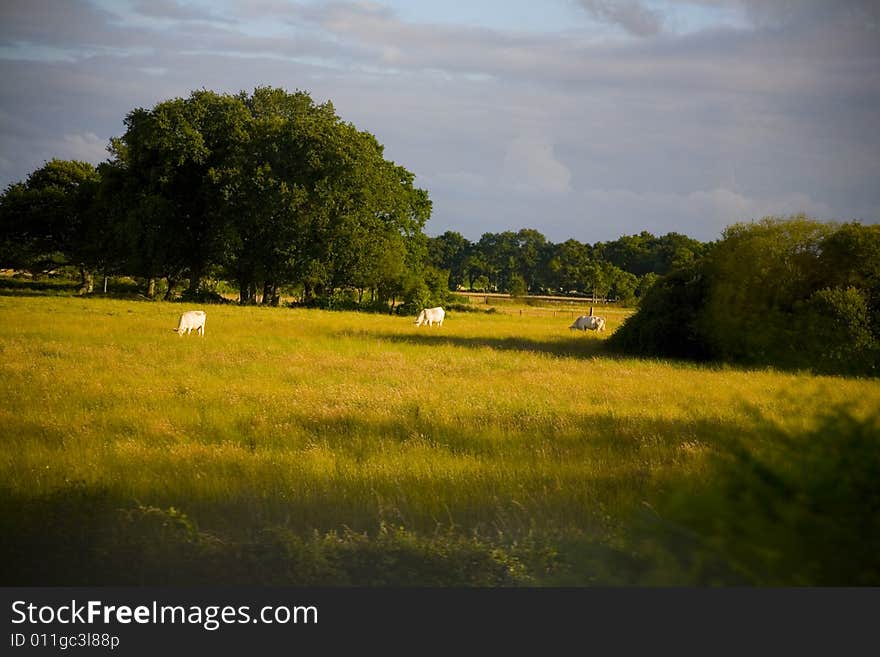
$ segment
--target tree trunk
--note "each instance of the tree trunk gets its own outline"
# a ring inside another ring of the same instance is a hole
[[[92,272],[87,270],[84,265],[80,265],[80,271],[81,281],[78,293],[81,295],[91,293],[93,290],[93,276]]]
[[[269,281],[265,281],[263,288],[262,303],[265,305],[277,306],[276,295],[276,287],[274,283]]]
[[[165,294],[163,298],[166,302],[172,300],[173,296],[173,290],[177,282],[173,277],[166,277],[167,285],[167,289]]]
[[[202,268],[199,266],[194,266],[190,268],[190,273],[189,284],[186,293],[187,296],[196,297],[199,291],[202,275]]]
[[[146,296],[151,299],[155,297],[156,291],[156,279],[153,277],[149,277],[147,281],[147,287]]]
[[[255,283],[251,282],[239,282],[239,303],[242,305],[255,305],[257,302],[257,288]]]
[[[264,285],[264,296],[263,301],[265,305],[269,305],[274,307],[278,307],[278,296],[277,287],[274,282],[269,282]]]

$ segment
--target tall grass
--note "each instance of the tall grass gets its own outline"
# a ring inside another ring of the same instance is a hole
[[[224,306],[207,307],[206,337],[179,337],[171,331],[183,307],[178,304],[54,297],[0,297],[0,467],[3,577],[6,583],[243,582],[322,584],[452,583],[481,584],[702,583],[704,574],[672,565],[681,553],[656,532],[646,543],[640,519],[646,508],[657,510],[679,490],[708,491],[720,456],[735,438],[750,455],[781,433],[796,441],[814,435],[836,408],[862,427],[880,407],[880,387],[877,382],[609,357],[600,349],[606,334],[569,332],[567,318],[452,312],[441,327],[415,327],[409,318],[341,312]],[[609,315],[609,333],[621,321]]]

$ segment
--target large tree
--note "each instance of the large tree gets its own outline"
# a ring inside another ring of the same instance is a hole
[[[201,90],[184,99],[177,98],[159,103],[152,110],[134,109],[125,119],[126,131],[121,138],[112,141],[113,164],[125,174],[116,177],[118,193],[124,194],[126,203],[122,210],[124,220],[140,237],[131,241],[149,247],[149,261],[144,263],[142,269],[147,276],[160,272],[185,274],[189,280],[189,292],[195,293],[209,266],[220,261],[226,248],[225,240],[229,237],[229,205],[216,181],[235,177],[240,169],[239,159],[248,136],[246,125],[248,114],[243,104],[234,97]]]
[[[261,289],[264,302],[278,303],[280,285],[301,284],[306,298],[348,286],[379,288],[390,268],[379,265],[379,255],[399,254],[400,268],[418,272],[426,259],[423,230],[432,206],[425,191],[414,187],[414,175],[383,157],[383,149],[375,137],[338,118],[332,103],[315,104],[307,92],[261,87],[252,94],[222,95],[207,91],[194,92],[189,98],[164,101],[151,110],[137,109],[126,118],[126,133],[113,143],[115,175],[111,177],[125,203],[119,211],[133,243],[144,255],[131,254],[143,276],[186,274],[192,293],[211,266],[219,266],[239,285],[241,303],[254,302]]]
[[[81,275],[81,292],[91,291],[91,271],[102,259],[102,232],[96,224],[100,217],[92,211],[92,203],[96,193],[99,176],[94,166],[82,161],[53,159],[29,175],[26,181],[9,186],[0,199],[0,258],[5,266],[36,271],[48,271],[63,265],[72,265],[79,268]]]

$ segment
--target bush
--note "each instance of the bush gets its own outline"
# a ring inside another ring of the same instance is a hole
[[[609,348],[636,355],[689,357],[835,373],[876,376],[880,371],[880,227],[826,224],[798,216],[786,220],[770,218],[751,224],[737,224],[726,229],[724,238],[702,259],[655,282],[645,293],[638,310],[607,342]]]
[[[302,536],[281,527],[266,527],[250,537],[221,536],[199,529],[196,522],[179,509],[125,504],[105,490],[91,488],[83,484],[73,484],[48,495],[31,499],[18,499],[9,491],[0,491],[0,530],[5,539],[0,550],[0,577],[5,585],[90,585],[202,585],[373,586],[495,586],[527,583],[528,573],[509,548],[450,533],[423,535],[398,527],[381,526],[373,535],[344,530]]]
[[[749,444],[739,436],[730,436],[723,451],[708,463],[704,475],[697,481],[676,484],[657,505],[659,513],[643,527],[649,536],[642,548],[652,553],[660,576],[670,577],[672,563],[680,571],[671,577],[677,584],[704,585],[812,586],[880,586],[880,489],[875,481],[880,468],[880,415],[861,419],[844,411],[828,415],[815,430],[792,436],[775,427],[761,424],[760,441]]]
[[[803,306],[801,325],[806,328],[803,347],[814,358],[814,369],[831,372],[852,373],[866,372],[877,375],[880,349],[877,338],[872,334],[870,312],[865,294],[855,287],[844,288],[825,288],[814,293]]]
[[[218,293],[211,290],[200,289],[194,293],[188,290],[184,291],[179,300],[185,302],[191,303],[214,304],[229,304],[234,302],[222,296]]]
[[[704,359],[710,356],[706,342],[699,327],[700,312],[705,302],[707,281],[702,269],[696,264],[659,279],[646,293],[639,311],[626,319],[622,325],[606,342],[608,348],[617,351],[646,356],[665,356]]]

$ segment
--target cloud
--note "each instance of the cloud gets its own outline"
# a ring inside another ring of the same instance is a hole
[[[660,14],[647,8],[636,0],[578,0],[579,4],[594,18],[600,21],[621,27],[627,32],[633,35],[643,37],[657,35],[662,29],[662,18]]]
[[[135,41],[133,31],[112,26],[117,16],[85,0],[71,0],[59,3],[52,0],[4,0],[0,5],[0,44],[8,47],[23,44],[50,46],[54,48],[108,46],[131,46]]]
[[[804,210],[823,217],[880,219],[880,134],[875,127],[880,98],[880,54],[875,5],[855,0],[835,2],[768,0],[593,0],[572,4],[584,20],[561,32],[509,31],[463,24],[408,21],[385,3],[232,1],[217,5],[178,2],[140,3],[138,15],[119,5],[39,0],[8,0],[0,8],[0,154],[0,185],[21,179],[51,156],[101,161],[107,137],[121,134],[126,112],[204,87],[228,93],[266,85],[309,90],[317,101],[332,100],[341,117],[376,135],[389,158],[414,171],[433,199],[432,235],[451,227],[469,235],[532,225],[557,241],[611,239],[625,231],[684,232],[709,240],[728,222]],[[696,28],[675,32],[677,19],[696,11]]]
[[[174,0],[138,0],[132,7],[133,11],[144,16],[155,18],[183,21],[214,21],[231,22],[229,18],[222,17],[212,12],[189,5],[184,5]]]
[[[100,138],[93,133],[88,132],[83,134],[65,134],[56,147],[60,159],[74,159],[97,164],[109,158],[107,150],[109,140]]]
[[[534,135],[519,135],[508,146],[503,165],[504,177],[504,184],[516,190],[532,193],[543,193],[558,194],[570,191],[571,171],[557,159],[553,150],[553,145],[546,137]]]

